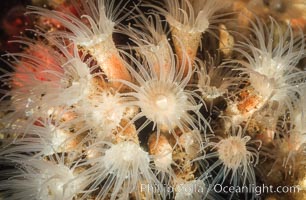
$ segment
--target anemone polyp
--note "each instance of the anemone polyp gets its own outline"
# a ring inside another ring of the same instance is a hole
[[[8,54],[13,58],[10,62],[12,68],[14,72],[8,73],[0,80],[10,86],[10,90],[5,91],[4,98],[11,98],[7,102],[8,106],[1,108],[3,112],[10,112],[6,117],[7,123],[13,123],[20,118],[26,118],[29,126],[39,118],[47,118],[52,110],[68,110],[70,106],[74,105],[88,98],[91,93],[95,91],[93,80],[94,75],[90,74],[96,67],[90,64],[90,59],[85,59],[84,56],[80,56],[76,46],[71,46],[72,48],[68,50],[61,42],[51,39],[45,43],[40,43],[37,44],[32,41],[16,41],[27,46],[26,53]],[[52,41],[53,46],[49,45]]]
[[[163,14],[169,23],[171,28],[171,31],[176,52],[178,56],[180,62],[183,63],[184,61],[183,56],[184,58],[185,49],[191,61],[193,62],[198,48],[199,47],[202,34],[209,29],[210,25],[217,21],[218,16],[214,16],[215,13],[225,8],[229,5],[227,2],[222,2],[218,0],[213,1],[205,0],[201,1],[197,0],[196,1],[186,0],[169,0],[164,2],[165,5],[161,6],[163,7],[151,6]],[[187,72],[185,68],[185,75]],[[166,9],[161,8],[165,7]]]
[[[241,74],[247,74],[249,77],[247,81],[249,82],[254,94],[261,99],[261,104],[254,110],[260,110],[262,107],[270,102],[277,102],[279,105],[276,111],[281,114],[287,108],[291,114],[297,94],[300,95],[305,87],[305,81],[306,73],[296,68],[297,63],[303,58],[305,57],[305,35],[301,32],[294,36],[292,28],[288,25],[287,30],[283,31],[279,24],[272,19],[270,21],[270,26],[266,25],[258,19],[256,22],[251,22],[255,41],[247,39],[247,42],[241,42],[235,49],[245,58],[247,62],[243,61],[236,61],[244,67],[240,69],[244,72]],[[278,39],[274,34],[278,31]]]
[[[48,161],[41,159],[31,159],[31,158],[19,155],[18,160],[16,156],[12,161],[19,166],[18,172],[12,172],[12,177],[8,180],[1,182],[0,187],[1,190],[6,189],[2,194],[4,198],[6,197],[9,199],[21,199],[25,198],[33,200],[36,199],[41,199],[58,200],[56,199],[70,200],[74,199],[78,194],[82,195],[82,194],[89,183],[84,176],[79,176],[76,169],[76,165],[73,167],[71,167],[62,160],[59,155],[55,154],[54,157],[56,158],[47,157]]]
[[[162,23],[161,16],[154,14],[148,17],[142,14],[138,14],[140,15],[136,15],[134,19],[136,23],[135,26],[137,28],[130,27],[127,33],[125,29],[122,33],[129,36],[131,41],[136,44],[136,47],[133,47],[141,57],[151,57],[150,61],[153,63],[151,64],[158,75],[160,69],[158,68],[163,67],[167,73],[170,69],[171,59],[170,51],[171,47],[168,41],[166,27]]]
[[[162,178],[160,179],[164,179],[164,174],[170,174],[172,171],[171,166],[174,162],[172,156],[173,149],[168,140],[164,135],[159,135],[161,136],[157,138],[156,134],[152,134],[149,139],[148,143],[149,149],[149,153],[154,156],[153,157],[154,162],[156,169],[162,173]]]
[[[198,78],[198,82],[197,85],[199,89],[199,90],[202,94],[202,97],[207,101],[211,101],[219,97],[225,97],[228,93],[229,90],[237,90],[238,80],[233,77],[235,77],[237,72],[234,71],[230,68],[226,66],[226,64],[217,65],[216,63],[216,59],[212,57],[209,57],[209,60],[205,62],[199,61],[197,60],[196,65],[201,69],[197,71]]]
[[[69,132],[69,125],[64,124],[58,125],[53,125],[51,121],[54,120],[50,118],[48,119],[40,120],[36,121],[37,125],[33,125],[28,128],[23,137],[18,138],[14,140],[12,144],[5,148],[1,151],[0,155],[5,155],[6,157],[10,157],[15,155],[18,153],[22,153],[35,154],[35,157],[40,157],[52,155],[58,153],[65,152],[69,152],[77,149],[77,142],[76,138],[73,134]]]
[[[49,110],[55,107],[68,107],[81,101],[87,98],[89,94],[93,91],[93,85],[91,71],[89,67],[89,61],[85,61],[84,58],[79,56],[78,50],[74,45],[72,53],[67,51],[62,44],[56,43],[55,48],[50,47],[46,48],[49,51],[46,57],[41,56],[37,59],[35,56],[22,53],[18,54],[19,59],[15,58],[18,68],[23,66],[23,69],[17,69],[14,73],[10,74],[12,81],[10,84],[14,86],[17,82],[23,86],[21,87],[12,87],[12,91],[8,91],[6,95],[11,97],[11,106],[7,109],[15,111],[17,116],[18,112],[25,111],[24,115],[28,115],[29,111],[33,112],[41,117],[46,116]],[[44,48],[31,43],[25,43],[29,46],[30,50],[34,48]]]
[[[259,154],[258,150],[261,146],[261,142],[256,140],[252,141],[250,136],[246,136],[243,131],[241,127],[236,128],[232,128],[232,133],[225,138],[219,138],[219,142],[208,142],[204,148],[211,147],[211,151],[216,151],[207,153],[203,158],[209,159],[212,158],[217,157],[218,159],[215,163],[206,170],[204,176],[209,176],[210,173],[218,168],[218,166],[222,166],[220,167],[218,175],[214,178],[213,183],[214,184],[219,182],[223,183],[227,176],[231,173],[230,183],[236,186],[241,182],[244,186],[247,183],[251,184],[255,184],[256,182],[254,174],[254,168],[258,163],[259,158]],[[255,145],[255,143],[259,143],[259,147],[256,148],[251,145]]]
[[[231,137],[230,137],[220,141],[217,152],[218,152],[219,158],[224,164],[226,166],[229,168],[234,169],[239,168],[240,164],[246,162],[248,156],[249,158],[250,154],[247,150],[246,145],[246,144],[251,138],[248,136],[243,137],[245,138],[241,138],[237,136],[233,136]]]
[[[271,173],[275,172],[276,169],[279,169],[285,172],[286,176],[287,175],[295,176],[300,166],[303,166],[306,161],[305,157],[306,143],[306,133],[302,133],[297,131],[293,129],[293,130],[290,131],[289,135],[284,135],[284,137],[282,138],[277,138],[274,142],[275,147],[272,155],[275,160],[270,172]]]
[[[188,156],[189,157],[193,159],[201,152],[202,148],[202,139],[200,134],[198,130],[193,130],[195,131],[185,132],[179,137],[179,145],[183,147],[185,151]]]
[[[130,80],[130,76],[125,67],[113,40],[112,35],[115,30],[115,25],[121,21],[124,17],[119,17],[120,13],[120,6],[125,6],[125,4],[121,2],[115,5],[115,4],[108,0],[90,0],[85,2],[81,2],[74,0],[72,2],[76,10],[81,11],[78,15],[70,13],[66,13],[35,7],[29,7],[31,14],[35,14],[57,20],[62,26],[70,31],[69,33],[60,31],[52,34],[58,37],[63,37],[68,39],[80,46],[87,52],[87,51],[96,58],[99,65],[109,79],[116,78],[121,78],[126,80]],[[118,83],[114,83],[114,87],[120,88],[120,85],[115,85]]]
[[[45,186],[40,189],[42,190],[38,192],[41,194],[41,198],[51,199],[55,199],[60,198],[66,199],[72,196],[74,196],[77,192],[78,187],[77,186],[78,183],[71,184],[66,186],[66,188],[65,189],[65,185],[75,178],[75,177],[72,172],[69,168],[62,166],[58,166],[58,169],[57,169],[60,174],[58,174],[56,178],[51,178]],[[51,177],[55,175],[53,175],[45,172],[43,174]]]
[[[100,155],[87,161],[94,164],[84,173],[89,175],[93,183],[90,189],[96,189],[97,186],[104,181],[106,181],[103,186],[103,190],[100,190],[97,196],[98,199],[104,199],[108,194],[111,189],[112,193],[110,199],[115,199],[120,196],[127,199],[132,192],[138,197],[144,192],[148,198],[153,197],[155,194],[150,193],[149,191],[140,191],[138,184],[142,183],[147,184],[158,185],[159,182],[150,168],[150,161],[151,159],[147,152],[141,149],[140,145],[130,141],[123,141],[116,144],[106,143],[97,144],[103,146],[98,148],[95,146],[90,147],[102,153]]]
[[[146,63],[140,63],[136,60],[132,60],[139,70],[138,72],[131,66],[127,67],[137,82],[137,84],[123,80],[115,80],[121,82],[128,86],[133,92],[122,93],[123,98],[127,106],[132,105],[140,108],[140,112],[132,119],[135,120],[146,116],[147,120],[142,127],[152,121],[157,128],[157,134],[159,135],[162,129],[172,133],[177,126],[182,132],[189,128],[195,129],[199,129],[200,121],[204,122],[205,126],[209,126],[207,121],[202,115],[199,110],[203,103],[195,101],[200,97],[193,89],[186,89],[192,75],[192,70],[190,62],[188,66],[178,67],[173,53],[172,51],[171,56],[170,70],[168,70],[163,67],[163,62],[159,63],[159,71],[156,72],[150,62],[151,57],[145,58],[149,61]],[[182,75],[185,67],[188,72],[186,76]],[[149,70],[149,73],[144,71]]]
[[[144,95],[139,97],[144,100],[141,107],[142,111],[147,118],[159,124],[167,125],[167,129],[174,129],[178,121],[180,116],[188,115],[184,109],[184,105],[185,106],[189,104],[187,95],[184,93],[183,89],[174,84],[165,82],[149,81],[142,89],[147,92],[142,94]],[[156,112],[152,112],[153,109]]]
[[[305,111],[306,111],[305,106],[305,91],[303,91],[302,96],[298,100],[300,103],[299,107],[295,109],[293,113],[291,113],[290,126],[282,127],[285,131],[283,134],[280,130],[276,130],[277,137],[271,142],[273,146],[272,156],[274,160],[274,163],[269,173],[270,174],[276,171],[280,170],[284,172],[285,176],[289,175],[290,176],[294,177],[298,174],[298,170],[305,164],[306,136],[305,122],[306,118]]]
[[[219,158],[225,167],[234,171],[238,169],[241,165],[244,169],[246,169],[248,164],[252,161],[254,161],[253,159],[256,158],[258,159],[257,154],[256,155],[257,152],[254,148],[255,152],[251,152],[247,147],[247,143],[251,140],[251,137],[247,136],[242,137],[240,136],[231,136],[229,137],[224,139],[220,141],[217,145],[217,150],[219,157]],[[256,165],[257,163],[256,159],[254,164]],[[247,174],[247,170],[243,173]]]
[[[127,108],[122,104],[122,100],[117,92],[110,90],[106,90],[93,95],[87,100],[79,104],[77,111],[81,118],[85,121],[87,128],[95,131],[100,139],[110,135],[115,128],[119,125],[122,119],[126,117],[125,112]]]
[[[105,163],[105,167],[113,170],[109,170],[111,171],[117,171],[118,169],[112,167],[114,167],[122,165],[133,166],[134,159],[133,152],[138,152],[139,154],[138,155],[143,162],[144,160],[143,164],[147,163],[148,164],[150,160],[148,154],[141,149],[140,149],[139,145],[132,142],[123,142],[116,145],[114,145],[109,149],[105,151],[105,155],[104,159],[109,161]],[[116,159],[117,160],[113,159],[114,154],[115,155],[119,155],[117,156],[122,158],[120,160]],[[130,167],[123,167],[127,169]],[[120,163],[115,163],[118,162]]]
[[[7,61],[2,59],[11,69],[0,67],[0,167],[0,198],[15,200],[144,200],[188,200],[247,199],[268,198],[269,194],[258,195],[256,184],[278,184],[287,185],[299,181],[284,178],[285,172],[299,171],[296,176],[305,176],[306,150],[306,73],[304,65],[305,51],[305,33],[288,23],[277,24],[273,19],[265,25],[259,20],[251,22],[251,2],[260,0],[74,0],[28,1],[40,7],[27,6],[28,14],[34,14],[27,30],[14,41],[21,48],[7,55]],[[24,20],[10,12],[4,16],[6,22],[13,21],[16,26]],[[278,172],[271,180],[267,169],[271,167]],[[283,0],[262,0],[272,6],[277,2],[290,2]],[[244,22],[247,31],[241,31],[236,25],[237,17],[240,25]],[[246,14],[244,18],[239,14],[238,10]],[[222,194],[223,199],[212,191]],[[259,154],[268,158],[261,160]],[[269,152],[262,151],[269,148]]]

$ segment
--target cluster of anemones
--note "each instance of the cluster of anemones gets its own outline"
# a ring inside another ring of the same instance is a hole
[[[306,72],[297,68],[298,62],[305,56],[304,35],[299,32],[296,37],[289,25],[285,33],[272,18],[269,26],[258,20],[250,21],[253,38],[237,41],[233,48],[224,50],[238,56],[234,59],[228,59],[220,65],[211,56],[207,61],[197,57],[197,52],[206,48],[201,41],[204,32],[213,33],[229,14],[223,14],[231,5],[218,0],[171,0],[160,3],[147,3],[143,5],[157,13],[144,14],[136,4],[126,14],[120,9],[129,10],[128,3],[106,0],[90,0],[86,1],[72,0],[73,12],[63,12],[30,6],[28,13],[56,21],[56,28],[45,30],[33,30],[38,40],[24,38],[16,41],[26,47],[23,53],[8,54],[13,72],[6,72],[1,78],[2,83],[8,85],[10,89],[4,92],[1,104],[3,130],[2,137],[1,163],[12,168],[3,174],[9,179],[0,182],[0,190],[4,199],[154,199],[222,199],[212,191],[215,184],[246,185],[256,184],[255,167],[259,164],[261,145],[273,145],[276,166],[280,161],[284,170],[290,168],[290,173],[299,165],[305,165],[305,160],[294,161],[305,156],[305,109]],[[129,45],[118,46],[112,37],[115,32],[129,37]],[[228,105],[217,117],[212,115],[220,98]],[[255,127],[262,127],[256,135],[250,127],[255,120]],[[130,25],[124,25],[123,20],[130,20]],[[271,153],[263,152],[263,156],[271,156]],[[222,28],[221,33],[231,34]],[[278,130],[285,125],[285,132]],[[168,192],[169,185],[174,189]]]

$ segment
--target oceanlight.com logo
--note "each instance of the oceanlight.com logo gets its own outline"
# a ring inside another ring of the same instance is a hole
[[[261,196],[262,194],[273,193],[297,193],[301,191],[302,191],[302,189],[299,185],[291,186],[280,186],[264,185],[266,184],[259,185],[251,184],[247,186],[226,186],[219,184],[217,184],[212,187],[212,186],[205,187],[197,184],[190,184],[186,185],[182,184],[175,187],[175,188],[171,186],[167,185],[157,184],[159,185],[141,184],[141,192],[156,193],[174,193],[172,192],[178,193],[182,192],[188,194],[192,194],[199,193],[197,194],[207,195],[207,189],[208,189],[214,193],[221,194],[226,194],[251,193],[256,195],[257,196]]]
[[[256,196],[260,196],[261,194],[268,193],[297,193],[301,191],[302,190],[300,186],[299,185],[291,186],[280,186],[274,187],[276,186],[261,184],[263,185],[257,185],[251,184],[248,186],[224,186],[220,184],[216,184],[213,188],[213,191],[216,193],[252,193],[256,195]]]

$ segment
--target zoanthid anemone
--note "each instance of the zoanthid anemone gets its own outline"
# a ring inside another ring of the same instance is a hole
[[[274,149],[272,152],[272,159],[274,159],[275,160],[270,172],[268,173],[270,174],[278,170],[281,170],[285,172],[285,175],[294,176],[297,171],[296,171],[300,166],[304,166],[306,162],[305,156],[306,146],[306,134],[304,133],[297,132],[293,130],[282,138],[277,138],[274,142],[273,144],[275,145]]]
[[[88,100],[83,102],[75,109],[78,114],[79,120],[84,121],[86,129],[91,130],[97,134],[98,139],[104,139],[110,136],[113,131],[119,126],[120,126],[120,122],[124,119],[128,119],[134,115],[133,107],[128,108],[124,105],[123,100],[118,92],[111,89],[109,90],[104,89],[104,90],[93,95]]]
[[[258,140],[252,140],[250,136],[244,135],[244,132],[240,126],[236,128],[232,128],[231,132],[227,136],[223,138],[219,137],[213,137],[205,144],[206,154],[201,158],[209,160],[215,158],[217,159],[205,172],[201,177],[208,177],[212,174],[216,173],[216,176],[213,176],[212,187],[216,184],[223,184],[225,180],[229,180],[229,184],[231,184],[235,187],[241,185],[245,186],[247,184],[256,184],[254,168],[259,162],[259,154],[258,150],[261,146],[261,142]],[[258,143],[257,148],[253,147]]]
[[[292,119],[291,123],[293,124],[294,128],[294,130],[301,133],[302,134],[306,133],[306,122],[305,124],[306,118],[306,90],[304,90],[299,98],[296,103],[298,104],[298,105],[294,111],[292,115]]]
[[[17,200],[27,199],[32,200],[42,199],[55,200],[61,199],[64,200],[71,200],[84,193],[86,188],[90,183],[86,177],[79,175],[77,163],[71,164],[65,163],[63,155],[62,156],[56,154],[45,159],[38,159],[32,158],[22,155],[15,155],[15,158],[12,158],[11,161],[17,169],[12,169],[2,174],[2,176],[10,175],[9,179],[0,181],[0,190],[2,193],[2,197],[6,199]]]
[[[305,49],[305,35],[300,31],[297,36],[294,36],[292,28],[288,26],[285,32],[276,21],[271,18],[270,21],[270,25],[266,25],[257,18],[256,22],[251,22],[252,26],[251,30],[254,36],[254,41],[246,38],[246,42],[240,42],[235,50],[243,56],[243,60],[235,61],[243,66],[240,70],[249,77],[247,81],[251,85],[248,89],[250,98],[254,97],[257,103],[254,107],[254,109],[249,109],[252,113],[260,109],[265,105],[276,102],[278,105],[274,112],[282,115],[287,108],[290,114],[293,110],[295,100],[297,96],[301,96],[301,92],[306,88],[306,72],[299,70],[296,66],[301,59],[306,56]]]
[[[159,71],[156,72],[150,61],[151,57],[148,57],[141,63],[131,56],[127,54],[135,66],[127,65],[127,67],[135,81],[133,82],[129,82],[125,80],[112,80],[114,81],[118,81],[126,85],[130,88],[130,91],[121,94],[126,106],[135,106],[140,108],[140,112],[130,121],[133,122],[143,117],[147,118],[146,120],[138,130],[139,132],[151,122],[154,124],[153,129],[157,127],[157,135],[159,135],[161,131],[165,131],[171,133],[175,136],[174,130],[177,126],[182,132],[192,129],[193,130],[202,129],[201,121],[204,121],[204,129],[210,127],[207,121],[200,112],[200,107],[205,103],[200,101],[200,97],[192,88],[188,88],[188,85],[194,73],[189,60],[187,56],[185,56],[186,61],[183,66],[179,67],[175,56],[173,52],[171,52],[171,56],[170,71],[162,67],[164,63],[160,60],[159,67]],[[186,69],[188,73],[184,77],[184,70]]]
[[[217,0],[212,1],[208,0],[197,0],[193,1],[189,0],[169,0],[161,2],[161,6],[149,5],[153,8],[160,12],[166,19],[170,25],[173,38],[174,46],[180,62],[182,63],[185,49],[192,63],[196,55],[197,50],[200,44],[201,37],[204,32],[208,31],[210,25],[219,22],[218,18],[221,15],[214,15],[219,11],[229,6],[228,2]],[[165,7],[166,9],[162,8]]]
[[[199,130],[193,130],[191,131],[182,133],[179,137],[178,141],[178,145],[182,148],[184,149],[184,151],[189,159],[191,160],[197,157],[201,152],[203,148],[203,140],[200,133],[199,134]]]
[[[74,0],[71,2],[78,14],[70,13],[66,13],[54,10],[50,10],[38,7],[30,6],[28,8],[28,14],[35,14],[49,18],[57,20],[60,24],[70,32],[55,32],[61,36],[67,37],[73,41],[78,45],[87,47],[95,45],[100,43],[112,36],[116,24],[123,20],[119,17],[122,4],[115,5],[113,1],[107,0],[90,0],[83,2],[79,2],[78,0]]]
[[[75,132],[71,131],[73,124],[68,122],[62,122],[58,120],[51,116],[45,119],[42,118],[37,120],[35,123],[23,129],[23,135],[17,135],[16,133],[16,138],[12,139],[9,139],[8,144],[2,150],[0,154],[6,157],[14,156],[16,154],[26,153],[29,155],[33,155],[33,157],[38,158],[45,156],[49,156],[57,153],[68,152],[74,151],[81,150],[78,145],[80,142],[80,133],[82,133],[82,130],[75,130]]]
[[[170,143],[167,137],[163,135],[158,136],[154,133],[150,135],[148,142],[149,152],[152,157],[154,164],[155,173],[157,174],[157,178],[161,181],[159,182],[169,185],[174,177],[175,175],[174,171],[171,166],[176,164],[175,163],[172,156],[173,152],[173,148]]]
[[[34,121],[39,117],[46,117],[50,110],[61,107],[65,109],[82,101],[86,101],[91,93],[95,92],[96,87],[92,78],[100,75],[91,73],[98,67],[91,65],[91,59],[85,59],[85,56],[80,56],[76,46],[71,53],[60,43],[55,44],[56,48],[51,48],[46,44],[37,44],[20,41],[28,46],[28,50],[23,53],[19,53],[9,54],[13,60],[11,64],[14,71],[3,76],[0,80],[11,87],[11,90],[6,91],[2,101],[8,101],[8,106],[1,109],[5,112],[11,111],[5,118],[10,119],[13,123],[15,119],[28,117]],[[40,54],[48,50],[46,56],[37,56],[37,54],[42,55]]]
[[[52,81],[54,82],[58,81],[58,77],[52,74],[48,77],[44,77],[44,71],[53,71],[59,73],[63,71],[59,65],[58,67],[58,63],[62,61],[62,56],[55,51],[54,49],[47,45],[42,43],[38,43],[34,44],[34,41],[25,41],[20,42],[23,44],[28,46],[24,53],[12,54],[7,55],[10,56],[8,64],[12,69],[8,71],[3,71],[3,75],[2,75],[0,80],[2,84],[8,86],[9,90],[1,91],[2,95],[1,102],[3,106],[0,107],[2,112],[12,111],[16,112],[14,114],[6,117],[7,119],[11,118],[10,122],[14,122],[17,118],[32,115],[36,105],[32,105],[34,101],[39,101],[40,97],[46,92],[41,91],[37,92],[35,91],[31,92],[31,90],[35,85],[39,86],[38,82]],[[39,88],[35,89],[39,91]]]
[[[203,0],[205,1],[197,0],[180,0],[178,1],[172,0],[168,1],[164,1],[165,6],[167,10],[163,10],[157,7],[152,6],[160,11],[162,15],[164,15],[171,26],[176,28],[176,29],[190,33],[203,33],[208,30],[209,26],[215,21],[218,16],[214,16],[217,12],[229,6],[230,3],[220,1],[220,0],[215,1]]]
[[[306,123],[305,90],[300,98],[300,107],[294,110],[291,116],[290,122],[290,126],[286,126],[281,130],[278,131],[277,137],[272,143],[274,147],[271,156],[275,160],[273,166],[271,169],[270,174],[280,169],[284,171],[286,175],[295,176],[299,167],[304,165],[306,163],[306,159],[305,155],[306,151],[306,128],[305,121]]]
[[[125,7],[126,3],[121,2],[116,5],[114,1],[108,0],[93,0],[83,1],[73,0],[72,3],[79,12],[79,16],[71,13],[67,13],[30,6],[28,14],[35,14],[57,20],[66,29],[71,32],[63,31],[57,31],[50,34],[66,38],[70,40],[77,45],[83,48],[87,52],[94,56],[97,62],[108,78],[121,78],[126,80],[130,80],[130,76],[125,67],[113,40],[112,35],[115,30],[115,25],[122,21],[127,16],[125,15],[121,16],[122,12],[122,7]],[[119,89],[120,85],[113,85]]]
[[[96,197],[98,199],[103,199],[107,198],[113,200],[119,198],[128,199],[130,195],[134,195],[137,200],[141,199],[141,196],[145,196],[148,199],[159,199],[158,195],[163,195],[162,190],[160,194],[155,194],[149,190],[143,190],[143,185],[148,186],[159,186],[159,182],[150,167],[150,161],[151,159],[148,153],[143,150],[138,144],[131,141],[124,141],[116,144],[101,142],[91,145],[89,148],[99,152],[99,156],[90,159],[85,163],[93,165],[83,173],[89,176],[93,183],[90,187],[90,189],[96,189],[101,187]]]
[[[137,52],[137,56],[142,57],[152,57],[151,61],[155,71],[158,73],[159,67],[163,66],[165,69],[165,71],[170,70],[171,56],[171,47],[168,40],[169,31],[166,30],[166,26],[159,15],[155,14],[150,14],[152,15],[147,16],[140,11],[137,11],[140,13],[134,15],[132,19],[135,22],[128,30],[124,29],[121,32],[129,37],[130,41],[136,45],[130,47]]]
[[[205,63],[197,59],[197,64],[200,69],[198,72],[198,81],[197,86],[202,94],[202,97],[207,101],[211,101],[219,97],[223,97],[225,98],[229,96],[229,93],[235,93],[240,80],[237,76],[238,72],[234,70],[230,67],[225,64],[216,65],[216,58],[210,57]]]

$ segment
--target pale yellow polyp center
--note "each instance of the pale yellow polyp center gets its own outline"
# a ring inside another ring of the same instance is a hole
[[[158,108],[162,109],[166,109],[168,106],[168,100],[166,96],[162,95],[158,95],[156,98],[155,103],[156,104]]]

